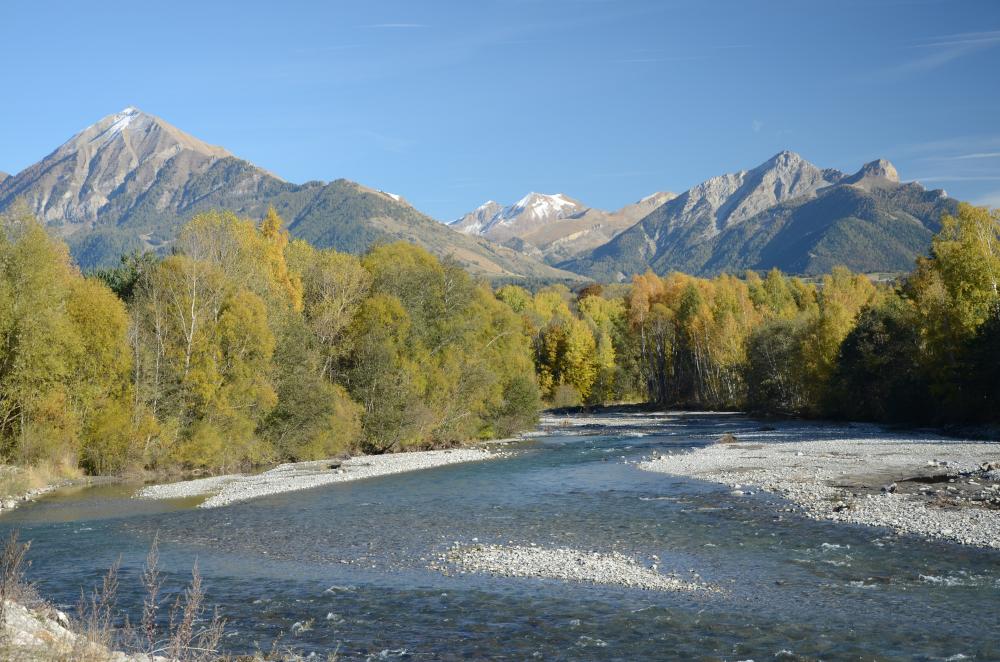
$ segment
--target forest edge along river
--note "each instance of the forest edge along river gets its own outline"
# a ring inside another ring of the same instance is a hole
[[[183,589],[196,558],[205,583],[207,604],[218,605],[229,624],[224,648],[238,653],[268,648],[276,638],[304,653],[337,651],[341,659],[787,659],[998,659],[1000,552],[996,547],[999,444],[946,439],[929,433],[889,431],[879,426],[756,420],[739,414],[670,412],[545,416],[538,431],[496,448],[502,456],[264,495],[217,508],[198,508],[205,495],[158,500],[133,498],[141,486],[121,484],[59,490],[0,517],[0,533],[16,529],[31,542],[29,576],[43,596],[67,612],[120,556],[121,607],[134,614],[143,601],[137,578],[155,536],[168,592]]]

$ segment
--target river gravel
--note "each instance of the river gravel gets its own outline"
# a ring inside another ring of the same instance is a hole
[[[706,585],[683,580],[674,575],[660,573],[656,562],[647,567],[635,559],[617,552],[605,553],[580,551],[568,548],[545,548],[533,546],[469,545],[456,544],[438,558],[440,564],[431,567],[449,574],[449,567],[460,573],[484,573],[498,576],[548,578],[591,583],[616,585],[647,590],[670,591],[690,591],[711,590]]]
[[[479,449],[454,449],[352,457],[343,461],[329,460],[283,464],[260,474],[235,474],[145,487],[136,494],[137,498],[166,499],[210,495],[199,507],[214,508],[270,495],[313,488],[332,484],[436,467],[450,464],[485,460],[504,457],[510,454]]]
[[[743,496],[747,485],[781,495],[801,507],[803,513],[811,518],[891,528],[898,532],[984,547],[1000,548],[1000,486],[992,479],[1000,456],[1000,444],[918,439],[842,439],[800,442],[768,442],[765,437],[748,444],[742,435],[738,443],[720,443],[686,453],[656,457],[639,464],[642,469],[703,479],[731,486],[735,496]]]

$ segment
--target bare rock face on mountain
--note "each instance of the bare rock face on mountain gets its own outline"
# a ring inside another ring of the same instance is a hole
[[[558,265],[599,279],[624,279],[651,268],[659,274],[675,270],[704,275],[777,267],[792,273],[818,274],[840,264],[862,272],[910,270],[915,257],[926,251],[944,213],[952,213],[957,205],[941,191],[928,191],[916,183],[902,184],[892,163],[882,160],[871,162],[849,177],[835,170],[818,168],[792,152],[782,152],[752,170],[711,178],[661,206],[603,246]]]
[[[160,120],[130,107],[119,113],[106,117],[78,134],[40,162],[30,167],[4,185],[0,205],[11,197],[23,196],[43,222],[73,226],[94,226],[112,203],[112,199],[135,201],[148,192],[154,182],[165,177],[171,178],[179,187],[194,174],[204,172],[213,162],[231,155],[223,149],[204,143]],[[156,206],[165,207],[171,201],[159,200]]]
[[[842,183],[856,185],[865,188],[870,188],[878,186],[891,188],[892,186],[901,183],[895,167],[888,161],[884,159],[880,159],[866,164],[854,175],[844,177],[841,181]]]
[[[286,220],[291,233],[318,246],[359,253],[378,241],[406,240],[417,244],[439,256],[452,256],[476,275],[492,278],[578,279],[575,275],[557,270],[517,251],[482,238],[459,234],[414,209],[401,196],[368,188],[347,180],[291,184],[217,146],[209,145],[157,118],[130,107],[87,127],[41,161],[12,177],[0,180],[0,212],[21,200],[53,231],[66,238],[77,261],[85,268],[113,264],[124,251],[168,249],[183,224],[195,213],[209,209],[226,209],[254,218],[261,218],[272,204]]]
[[[0,171],[0,183],[1,183],[10,176],[9,175],[9,174],[4,172]]]
[[[504,206],[491,200],[449,225],[453,228],[467,234],[481,236],[501,242],[522,252],[542,258],[551,263],[562,261],[603,244],[636,222],[661,204],[675,196],[671,193],[656,193],[614,212],[588,207],[582,203],[561,193],[549,195],[531,192],[513,205]]]
[[[482,236],[488,228],[492,227],[494,220],[500,216],[505,207],[493,200],[489,200],[459,219],[448,224],[454,229],[465,234]]]

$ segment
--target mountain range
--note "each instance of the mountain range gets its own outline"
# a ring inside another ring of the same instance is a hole
[[[603,245],[665,202],[677,196],[673,193],[657,192],[616,211],[606,211],[590,207],[561,193],[550,195],[532,192],[511,205],[504,206],[491,200],[448,225],[465,234],[487,237],[551,263],[563,261]]]
[[[622,280],[650,269],[660,274],[674,270],[700,275],[778,268],[788,273],[812,275],[826,272],[839,264],[861,272],[894,272],[910,270],[916,257],[926,253],[932,236],[940,229],[941,215],[955,212],[958,204],[942,190],[927,190],[917,183],[901,183],[895,168],[887,160],[872,161],[850,176],[834,169],[821,169],[796,154],[785,150],[753,169],[711,178],[658,207],[640,221],[605,244],[579,256],[559,263],[559,267],[602,280]]]
[[[901,182],[894,166],[883,159],[869,163],[853,174],[817,167],[793,152],[781,152],[755,168],[708,179],[679,195],[660,191],[615,211],[597,209],[565,194],[530,193],[509,206],[490,201],[446,226],[420,212],[399,196],[343,179],[293,184],[223,149],[204,142],[131,106],[84,129],[39,162],[12,176],[0,172],[0,212],[22,199],[53,232],[65,238],[76,260],[85,269],[116,263],[121,253],[136,250],[168,251],[182,225],[198,211],[219,208],[260,219],[271,205],[286,219],[290,233],[315,245],[359,254],[377,242],[401,240],[419,244],[440,257],[451,256],[475,275],[495,280],[623,280],[650,269],[660,273],[676,270],[701,275],[776,267],[792,274],[819,274],[841,264],[863,273],[910,270],[916,256],[925,253],[944,213],[954,213],[957,203],[941,191]]]
[[[375,242],[401,240],[419,244],[438,256],[451,256],[473,273],[490,279],[523,278],[580,280],[576,275],[563,272],[522,253],[483,238],[457,233],[413,208],[400,196],[371,189],[344,179],[291,184],[220,147],[200,141],[159,118],[129,107],[84,129],[45,158],[16,175],[0,180],[0,212],[21,198],[51,230],[66,239],[77,262],[85,269],[116,263],[121,253],[134,250],[167,250],[183,224],[196,212],[217,207],[260,219],[272,204],[287,222],[290,234],[321,246],[360,254]]]

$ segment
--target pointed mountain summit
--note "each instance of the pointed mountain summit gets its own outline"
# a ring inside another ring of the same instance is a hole
[[[493,219],[500,214],[504,208],[504,206],[492,200],[488,200],[474,210],[448,224],[454,229],[465,234],[479,236],[483,235]]]
[[[179,184],[204,171],[217,161],[232,156],[222,148],[207,144],[183,132],[162,120],[129,106],[121,112],[106,117],[77,134],[41,161],[26,169],[6,183],[0,191],[0,206],[5,206],[13,198],[23,196],[38,217],[48,224],[96,225],[115,197],[117,203],[138,200],[158,180],[166,175]]]
[[[901,271],[910,269],[916,256],[925,253],[944,213],[954,213],[957,203],[940,190],[926,190],[917,183],[900,183],[897,171],[887,160],[876,160],[849,177],[836,170],[818,168],[793,152],[783,151],[753,169],[711,178],[661,206],[604,245],[557,266],[600,279],[621,280],[651,268],[661,274],[675,270],[701,275],[777,267],[789,273],[821,274],[840,264],[862,272]]]
[[[900,183],[899,175],[893,164],[884,159],[879,159],[866,164],[856,173],[843,179],[843,183],[864,186],[889,186]]]
[[[756,168],[712,178],[692,188],[669,203],[661,211],[662,222],[669,228],[681,230],[686,234],[698,234],[705,238],[710,238],[766,209],[790,199],[812,195],[819,189],[837,182],[843,177],[839,172],[820,169],[793,152],[782,151]]]
[[[450,227],[467,234],[487,237],[531,255],[539,256],[552,263],[567,259],[605,243],[674,195],[670,193],[656,193],[614,212],[592,208],[562,193],[546,194],[531,192],[513,204],[505,206],[491,200],[451,223]]]
[[[84,129],[43,159],[15,176],[0,180],[0,212],[21,198],[52,231],[65,237],[75,258],[83,268],[115,264],[122,253],[137,250],[167,251],[182,226],[193,214],[210,209],[225,209],[253,218],[262,218],[272,204],[285,219],[291,234],[321,246],[359,254],[378,241],[406,240],[422,246],[438,256],[451,256],[475,274],[490,278],[577,278],[489,240],[458,234],[416,210],[399,195],[373,189],[342,179],[328,183],[315,181],[300,185],[289,183],[219,147],[208,144],[155,117],[130,106]]]

